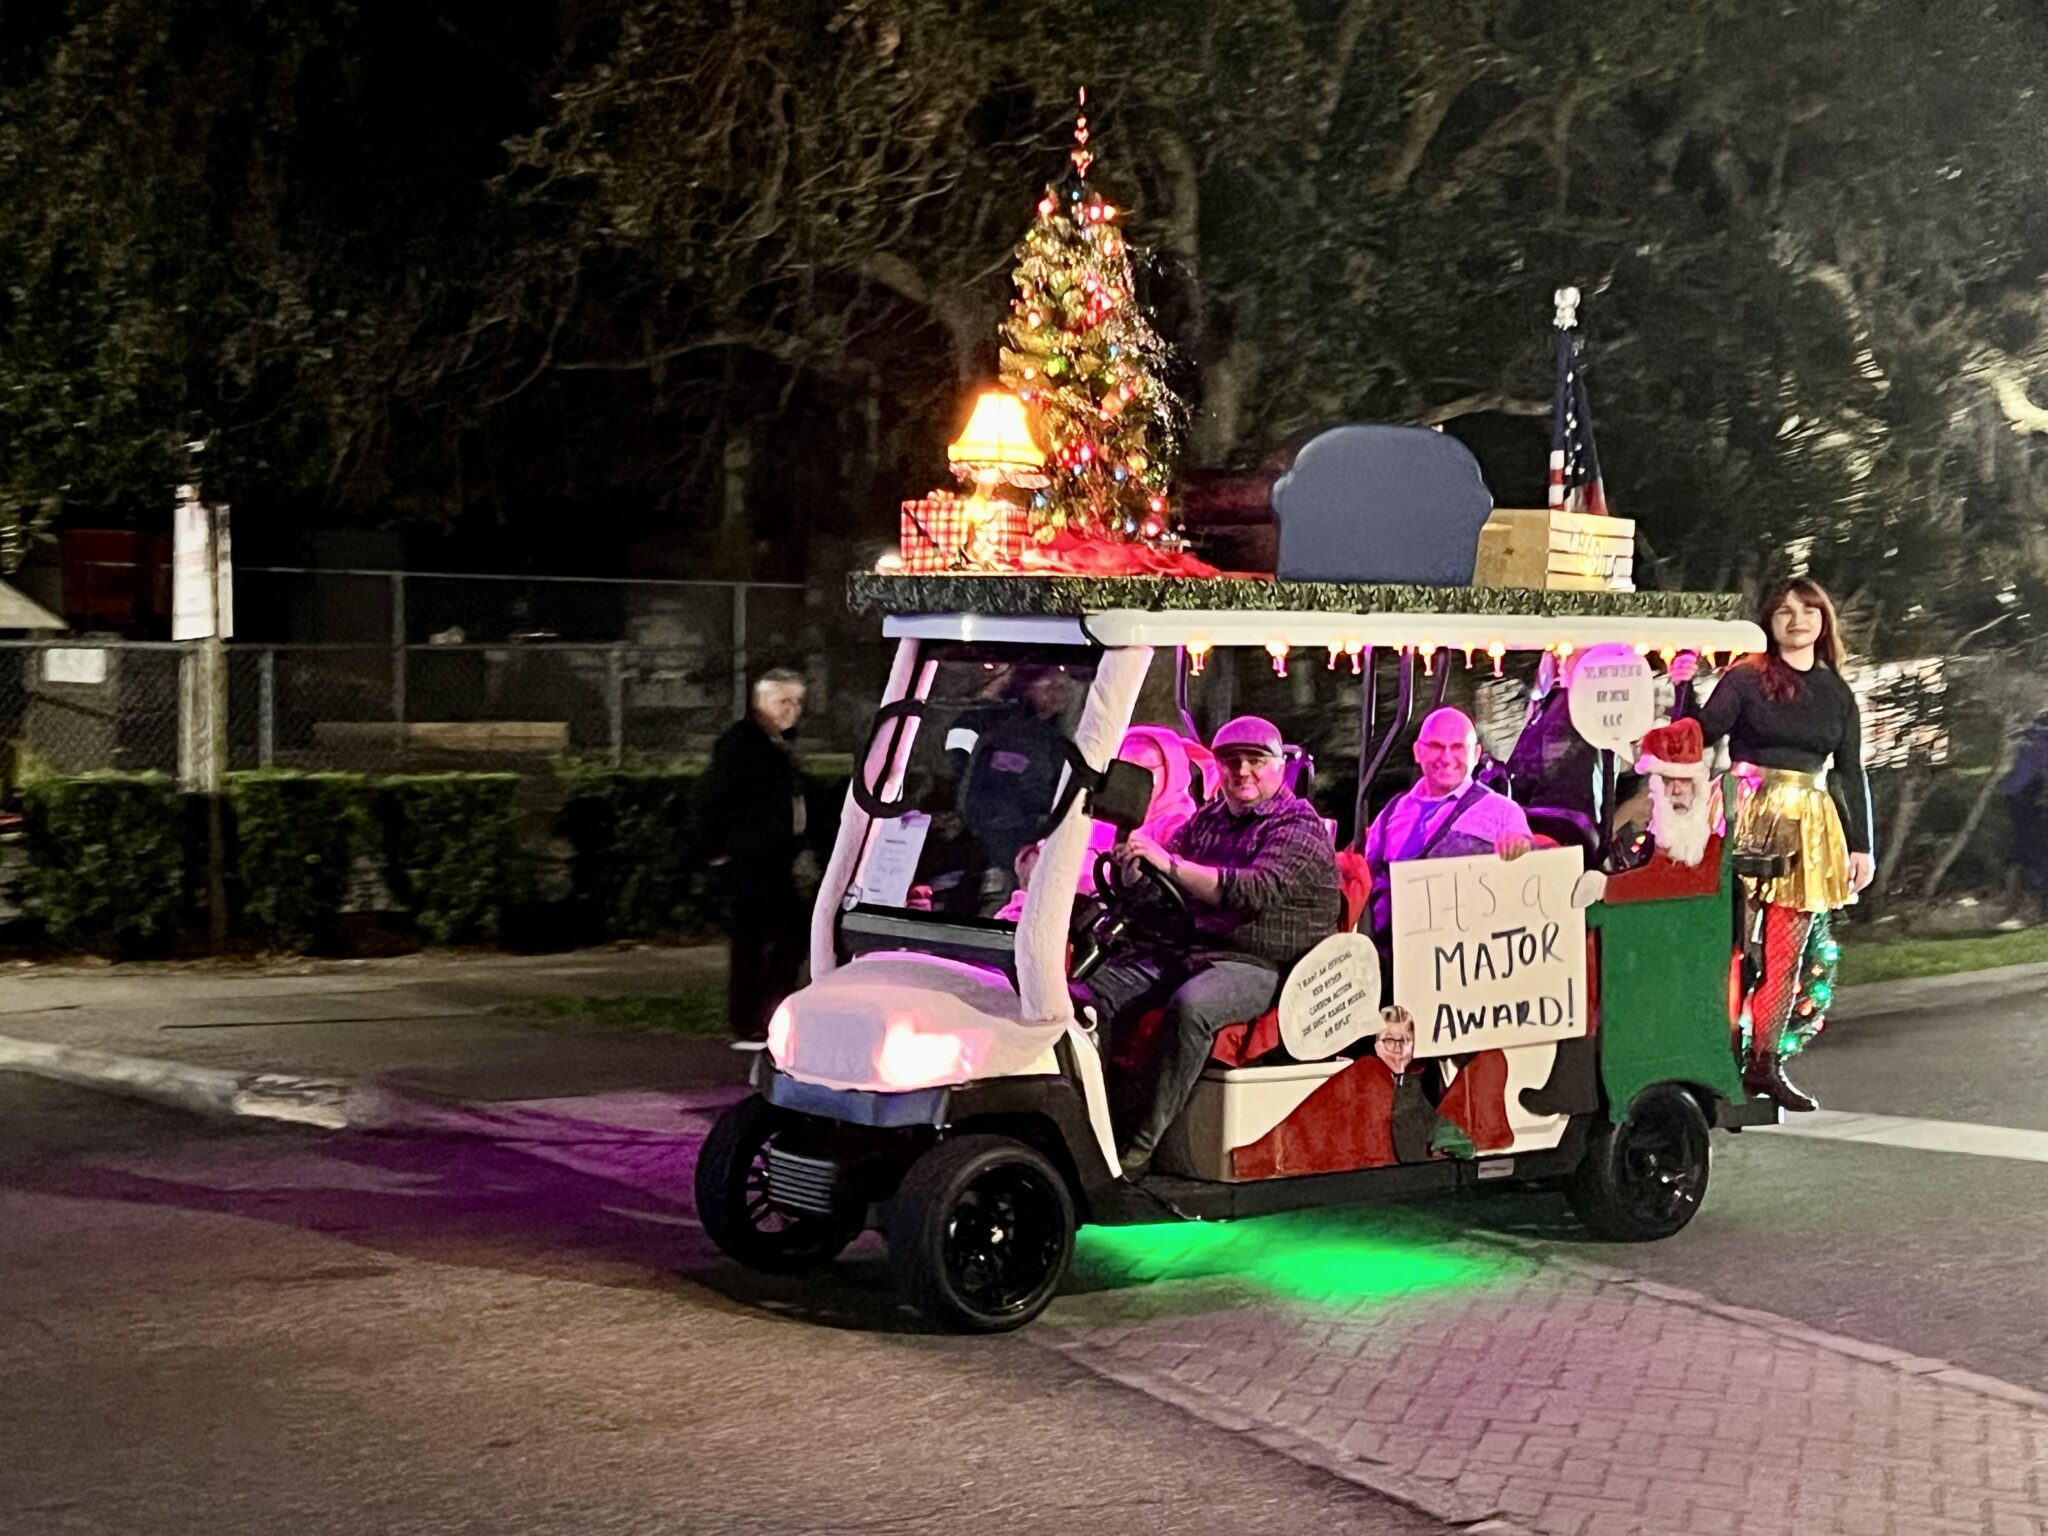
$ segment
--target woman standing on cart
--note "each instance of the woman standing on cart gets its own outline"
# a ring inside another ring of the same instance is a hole
[[[1852,691],[1842,675],[1845,653],[1834,606],[1820,585],[1804,577],[1778,581],[1764,592],[1757,618],[1770,637],[1768,651],[1728,669],[1704,706],[1685,706],[1710,742],[1726,736],[1741,785],[1734,844],[1740,852],[1776,854],[1789,862],[1783,874],[1751,882],[1750,896],[1764,911],[1764,972],[1748,1002],[1751,1031],[1743,1077],[1746,1088],[1792,1111],[1810,1111],[1818,1104],[1784,1077],[1783,1060],[1815,924],[1849,902],[1875,876],[1874,827],[1868,783],[1863,769],[1860,713]],[[1673,661],[1672,680],[1683,685],[1693,677],[1697,660],[1687,654]],[[1821,1026],[1817,1008],[1790,1042],[1794,1051]]]

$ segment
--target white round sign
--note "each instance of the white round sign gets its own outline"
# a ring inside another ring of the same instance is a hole
[[[1580,657],[1569,684],[1568,703],[1570,718],[1579,735],[1594,746],[1629,755],[1653,725],[1655,716],[1655,680],[1648,661],[1629,645],[1609,644],[1592,647]]]
[[[1369,938],[1358,933],[1339,933],[1323,940],[1298,962],[1282,990],[1279,1005],[1280,1038],[1291,1056],[1300,1061],[1321,1061],[1380,1028],[1380,958]]]

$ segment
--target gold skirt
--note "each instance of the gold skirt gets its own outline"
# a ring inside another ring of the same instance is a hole
[[[1825,775],[1742,765],[1737,768],[1741,789],[1735,829],[1736,849],[1791,857],[1789,872],[1777,878],[1751,882],[1753,897],[1767,903],[1813,913],[1837,911],[1852,899],[1846,840],[1837,806],[1825,786]]]

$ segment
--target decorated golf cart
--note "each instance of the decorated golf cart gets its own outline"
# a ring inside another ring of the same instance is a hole
[[[1423,702],[1541,654],[1568,681],[1570,727],[1609,791],[1654,723],[1653,657],[1754,652],[1766,642],[1729,595],[1634,591],[1632,524],[1606,514],[1573,337],[1577,292],[1560,293],[1550,507],[1497,510],[1474,457],[1453,437],[1415,426],[1343,425],[1302,445],[1279,480],[1238,499],[1255,517],[1250,539],[1192,544],[1169,472],[1174,408],[1114,209],[1086,181],[1094,157],[1083,115],[1064,182],[1047,188],[1017,256],[999,390],[979,402],[948,457],[969,487],[903,503],[900,545],[848,593],[897,646],[812,915],[809,981],[774,1013],[749,1096],[720,1119],[701,1152],[695,1187],[704,1228],[729,1255],[761,1270],[798,1271],[829,1261],[869,1227],[883,1232],[904,1295],[948,1327],[993,1332],[1031,1320],[1058,1290],[1078,1225],[1244,1217],[1303,1206],[1452,1191],[1481,1181],[1562,1182],[1589,1228],[1610,1239],[1661,1238],[1688,1222],[1707,1189],[1710,1131],[1777,1118],[1774,1105],[1746,1101],[1731,1044],[1742,993],[1739,881],[1722,839],[1629,870],[1606,792],[1597,807],[1526,804],[1540,847],[1518,857],[1392,858],[1376,903],[1362,849],[1374,790]],[[1235,678],[1296,665],[1357,680],[1342,700],[1302,693],[1315,717],[1284,754],[1298,791],[1314,772],[1306,736],[1355,742],[1355,779],[1329,828],[1343,911],[1277,984],[1277,1007],[1227,1027],[1142,1179],[1124,1176],[1117,1143],[1147,1054],[1147,1021],[1076,1012],[1076,984],[1129,948],[1184,952],[1199,942],[1184,889],[1116,854],[1127,834],[1216,791],[1197,715],[1221,723]]]
[[[1175,902],[1132,893],[1098,854],[1144,816],[1153,776],[1115,757],[1144,701],[1193,763],[1204,756],[1192,716],[1218,651],[1357,671],[1359,802],[1424,700],[1439,702],[1462,664],[1499,668],[1520,652],[1573,656],[1586,725],[1612,774],[1615,748],[1644,729],[1653,655],[1756,650],[1763,639],[1724,596],[1200,578],[876,574],[853,578],[851,597],[897,641],[894,662],[813,914],[811,981],[776,1013],[750,1096],[722,1119],[705,1146],[696,1187],[705,1228],[732,1257],[763,1270],[800,1270],[829,1260],[869,1226],[884,1233],[905,1295],[941,1322],[973,1331],[1008,1328],[1033,1318],[1057,1290],[1078,1224],[1242,1217],[1301,1206],[1446,1192],[1484,1180],[1562,1181],[1588,1227],[1609,1239],[1660,1238],[1689,1221],[1707,1188],[1710,1129],[1775,1120],[1775,1107],[1745,1100],[1730,1043],[1739,915],[1732,860],[1719,839],[1703,867],[1630,898],[1610,838],[1569,814],[1528,807],[1544,847],[1511,865],[1490,856],[1393,865],[1389,979],[1363,935],[1355,864],[1342,926],[1294,970],[1274,1017],[1228,1033],[1143,1182],[1118,1176],[1115,1031],[1076,1013],[1069,984],[1122,943],[1174,943]],[[1414,1068],[1396,1074],[1376,1047],[1386,992],[1412,1022]]]

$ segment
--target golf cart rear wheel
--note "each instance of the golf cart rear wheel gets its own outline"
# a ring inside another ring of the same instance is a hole
[[[782,1117],[761,1098],[752,1096],[726,1109],[707,1137],[698,1160],[694,1188],[699,1221],[718,1248],[744,1266],[767,1273],[800,1273],[828,1263],[859,1235],[864,1221],[855,1213],[824,1214],[786,1210],[772,1202],[766,1153]]]
[[[1594,1236],[1609,1241],[1649,1241],[1671,1236],[1686,1226],[1699,1207],[1707,1188],[1710,1158],[1709,1124],[1696,1099],[1680,1086],[1668,1084],[1650,1088],[1637,1099],[1624,1122],[1599,1124],[1589,1137],[1584,1158],[1572,1175],[1566,1191],[1577,1215]]]
[[[1065,1180],[1042,1153],[1009,1137],[976,1134],[943,1140],[914,1163],[898,1191],[886,1236],[899,1289],[929,1318],[959,1332],[989,1333],[1012,1330],[1034,1319],[1056,1294],[1073,1252],[1075,1212]]]

